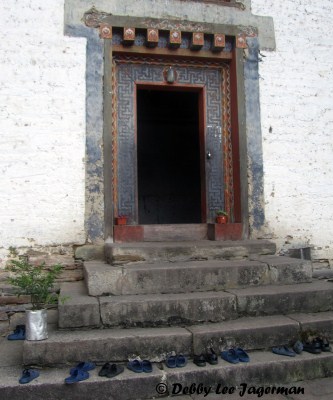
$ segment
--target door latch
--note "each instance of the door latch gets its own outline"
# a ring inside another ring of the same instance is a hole
[[[210,151],[207,151],[206,156],[207,160],[211,159],[212,155]]]

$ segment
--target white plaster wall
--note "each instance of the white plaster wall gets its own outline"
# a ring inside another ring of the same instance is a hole
[[[63,33],[64,7],[63,0],[13,0],[0,2],[0,194],[0,265],[8,253],[7,247],[30,246],[81,243],[85,241],[84,226],[84,167],[85,145],[85,39],[65,37]]]
[[[265,52],[265,59],[260,65],[260,85],[265,181],[266,217],[270,231],[278,241],[280,247],[284,247],[310,244],[314,246],[314,258],[333,259],[333,43],[331,39],[333,32],[333,1],[293,0],[280,1],[270,0],[252,0],[252,10],[254,14],[273,16],[276,36],[276,52]]]
[[[63,33],[64,0],[12,0],[0,3],[0,205],[0,262],[8,252],[8,246],[44,246],[84,242],[84,185],[85,123],[85,39],[65,37]],[[260,66],[260,81],[265,180],[266,215],[268,228],[281,247],[312,244],[316,248],[315,257],[333,259],[333,155],[332,132],[333,125],[332,26],[333,0],[324,0],[319,3],[308,0],[252,0],[253,14],[273,16],[275,25],[277,45],[277,52],[265,52],[264,62]],[[198,9],[203,6],[193,5],[191,13]],[[114,7],[121,3],[116,0]]]

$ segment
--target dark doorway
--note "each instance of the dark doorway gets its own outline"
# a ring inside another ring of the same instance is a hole
[[[199,136],[199,93],[191,91],[173,91],[144,89],[140,88],[137,92],[137,138],[138,160],[138,200],[139,224],[159,224],[198,223],[202,222],[201,199],[200,141]]]

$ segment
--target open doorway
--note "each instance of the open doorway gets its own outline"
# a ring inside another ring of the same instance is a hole
[[[137,147],[138,169],[138,207],[140,224],[166,224],[189,223],[202,223],[202,194],[203,189],[201,157],[202,149],[200,149],[199,92],[152,89],[146,87],[137,89]]]

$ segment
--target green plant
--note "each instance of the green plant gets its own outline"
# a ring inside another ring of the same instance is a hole
[[[12,260],[10,264],[5,268],[15,275],[7,278],[7,281],[17,289],[16,292],[17,296],[24,295],[31,295],[32,310],[36,310],[41,309],[48,305],[56,303],[60,299],[58,294],[52,291],[56,279],[61,273],[64,267],[58,264],[45,268],[45,263],[36,266],[29,263],[26,258],[22,258],[19,260]]]
[[[217,210],[216,213],[217,216],[228,216],[228,213],[226,211],[222,210]]]

